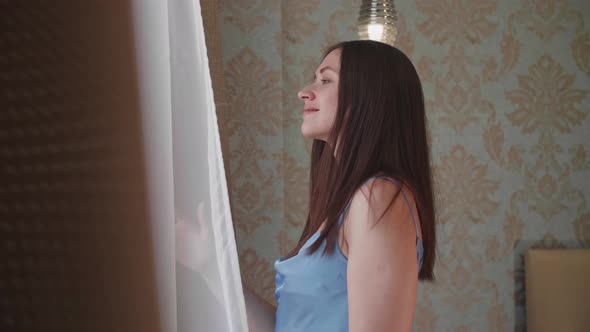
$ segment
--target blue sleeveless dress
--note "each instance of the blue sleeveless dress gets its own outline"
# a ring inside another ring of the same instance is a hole
[[[336,241],[333,255],[322,257],[321,254],[326,245],[325,239],[319,248],[311,255],[306,255],[305,251],[320,235],[319,230],[309,238],[296,255],[286,260],[282,258],[277,259],[274,264],[276,272],[276,281],[275,297],[278,303],[276,314],[275,332],[348,332],[347,260]],[[416,241],[419,270],[422,265],[423,248],[418,229],[418,225],[411,205],[404,191],[401,191],[410,209],[416,230]],[[338,222],[339,227],[350,204],[349,202],[340,216]],[[382,177],[400,187],[400,183],[390,178]]]

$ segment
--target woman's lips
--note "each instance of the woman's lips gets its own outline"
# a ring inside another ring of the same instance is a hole
[[[319,111],[319,110],[314,108],[310,108],[308,109],[304,109],[303,114],[304,115],[312,113]]]

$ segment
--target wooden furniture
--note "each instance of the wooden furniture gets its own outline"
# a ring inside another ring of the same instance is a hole
[[[527,331],[532,332],[558,331],[577,332],[585,332],[590,331],[590,249],[529,249],[525,258]]]

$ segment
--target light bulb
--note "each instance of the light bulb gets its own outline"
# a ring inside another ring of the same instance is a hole
[[[369,38],[372,40],[380,40],[383,38],[383,34],[384,28],[383,24],[369,24],[367,27]]]
[[[393,0],[363,0],[359,11],[358,26],[358,34],[360,39],[369,39],[389,44],[393,46],[397,37],[397,33],[398,33],[396,25],[397,19],[397,13]]]

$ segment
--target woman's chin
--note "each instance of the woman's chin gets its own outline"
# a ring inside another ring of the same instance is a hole
[[[310,130],[306,130],[305,126],[302,126],[301,128],[301,132],[302,136],[306,139],[314,139],[316,135],[311,131]]]

